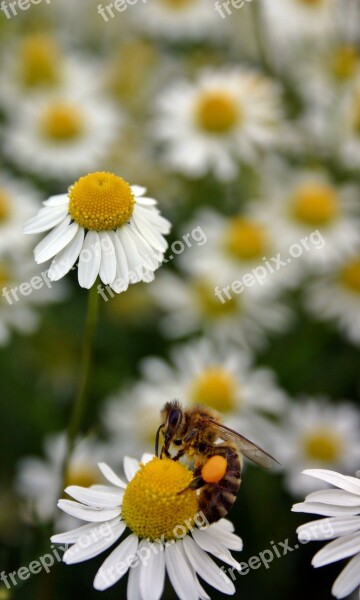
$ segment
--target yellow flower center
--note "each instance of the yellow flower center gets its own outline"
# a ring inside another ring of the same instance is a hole
[[[202,372],[193,382],[190,395],[191,399],[194,404],[205,404],[216,410],[223,412],[228,412],[234,410],[236,405],[236,391],[237,387],[235,378],[231,374],[220,367],[211,367]]]
[[[60,78],[59,73],[59,51],[56,45],[52,39],[44,35],[36,34],[25,39],[20,50],[20,77],[23,84],[26,88],[47,87],[55,87],[58,83]]]
[[[298,188],[292,200],[292,210],[293,216],[304,224],[314,226],[327,225],[332,222],[337,215],[338,211],[338,199],[334,189],[325,183],[316,182],[305,183]]]
[[[51,141],[59,143],[65,142],[79,138],[83,132],[84,128],[84,123],[82,115],[78,108],[66,103],[59,103],[48,106],[41,118],[41,129],[44,136]]]
[[[325,0],[298,0],[299,3],[310,7],[317,7],[322,5],[323,3],[324,5]]]
[[[268,240],[262,224],[240,217],[236,217],[231,219],[226,230],[224,238],[224,243],[226,251],[233,257],[242,261],[260,259],[265,255],[268,248]]]
[[[178,10],[182,10],[180,9],[184,8],[193,3],[193,0],[161,0],[162,3],[167,7],[171,9]]]
[[[233,315],[237,312],[239,304],[239,297],[231,297],[230,301],[223,294],[223,298],[227,301],[223,303],[214,293],[214,287],[209,284],[208,282],[199,280],[193,286],[195,297],[200,306],[201,311],[205,318],[214,319],[220,319],[229,315]]]
[[[183,465],[168,459],[161,459],[155,457],[145,465],[141,464],[140,468],[125,490],[122,507],[122,517],[130,529],[141,538],[153,540],[163,539],[169,540],[181,537],[193,526],[193,520],[198,510],[197,491],[189,490],[179,494],[183,490],[189,485],[193,478],[193,473]]]
[[[5,190],[1,189],[0,190],[0,224],[4,223],[7,221],[11,211],[10,205],[10,201],[8,195]]]
[[[134,208],[135,200],[129,184],[124,179],[111,173],[105,172],[96,172],[80,178],[69,190],[69,212],[72,218],[81,226],[86,229],[100,231],[109,230],[113,230],[125,224],[131,218]]]
[[[307,434],[303,441],[303,447],[306,458],[324,463],[334,463],[338,460],[342,447],[342,441],[331,429],[321,428],[317,430]]]
[[[349,79],[354,75],[358,65],[359,56],[357,51],[355,47],[347,45],[345,46],[341,46],[335,50],[332,57],[331,64],[331,69],[333,73],[336,78],[342,81]]]
[[[360,294],[360,257],[353,260],[347,265],[343,268],[340,274],[340,280],[343,285],[348,289],[357,294]]]
[[[229,132],[237,124],[241,121],[242,117],[240,109],[236,101],[232,96],[221,91],[207,91],[198,100],[195,111],[196,120],[201,129],[212,134],[224,134]]]
[[[89,487],[92,485],[99,483],[99,478],[97,469],[91,467],[91,465],[80,464],[75,466],[70,465],[66,478],[66,483],[65,487],[72,485],[75,485],[85,487]]]

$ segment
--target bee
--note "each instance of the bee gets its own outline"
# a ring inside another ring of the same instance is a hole
[[[162,423],[156,433],[155,454],[161,458],[166,457],[176,461],[183,457],[192,463],[194,477],[190,485],[179,493],[183,493],[186,489],[199,490],[199,510],[203,512],[209,523],[216,522],[227,514],[235,502],[241,481],[241,474],[244,456],[260,466],[267,468],[278,462],[270,454],[246,438],[222,423],[219,414],[211,408],[201,405],[197,405],[191,408],[183,409],[177,400],[166,403],[161,412]],[[159,454],[160,433],[164,440]],[[176,449],[175,454],[170,454],[170,450]],[[220,437],[221,443],[216,443]]]

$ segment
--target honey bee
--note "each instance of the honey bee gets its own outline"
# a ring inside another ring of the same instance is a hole
[[[161,432],[164,439],[160,452],[160,458],[166,457],[176,461],[183,457],[192,463],[194,476],[190,485],[179,493],[183,493],[187,489],[200,489],[199,498],[199,510],[203,512],[209,523],[213,523],[224,517],[234,504],[240,486],[243,456],[263,467],[268,468],[277,462],[270,454],[240,434],[221,423],[220,415],[214,410],[202,405],[197,405],[191,408],[183,409],[178,401],[172,401],[166,403],[161,412],[162,423],[158,429],[156,436],[155,453],[159,457],[159,441]],[[172,455],[169,451],[176,448],[176,453]],[[220,437],[221,443],[216,443]]]

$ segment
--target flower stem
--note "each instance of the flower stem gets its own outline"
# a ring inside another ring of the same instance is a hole
[[[78,390],[72,410],[67,431],[66,452],[62,470],[61,495],[63,491],[76,438],[80,428],[83,416],[85,411],[88,394],[89,379],[91,368],[93,352],[93,345],[98,314],[99,296],[96,285],[93,285],[89,292],[86,318],[82,344],[81,373]]]

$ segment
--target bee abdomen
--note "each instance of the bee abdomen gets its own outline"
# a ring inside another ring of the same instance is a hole
[[[225,489],[219,485],[214,486],[212,485],[206,485],[201,491],[199,498],[199,508],[206,518],[209,524],[216,522],[226,515],[233,505],[236,499],[236,495],[235,490],[230,492],[230,489]],[[239,479],[236,488],[236,492],[238,491],[240,483]]]

